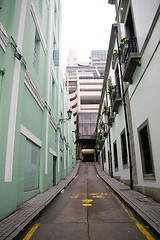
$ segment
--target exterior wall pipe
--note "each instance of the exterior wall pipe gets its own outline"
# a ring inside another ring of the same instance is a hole
[[[112,158],[112,154],[111,141],[110,128],[109,126],[109,133],[108,131],[109,141],[109,146],[110,152],[109,150],[110,160],[111,174],[111,178],[113,178],[113,171]],[[107,86],[105,83],[106,97],[106,103],[108,106],[107,92]]]
[[[125,96],[124,87],[122,79],[122,67],[120,61],[117,62],[119,62],[120,72],[121,85],[122,91],[123,101],[124,111],[125,121],[126,127],[127,137],[128,153],[129,157],[130,169],[130,189],[133,189],[133,183],[132,168],[131,150],[130,141],[130,137],[129,130],[128,121],[127,114],[126,103]],[[116,36],[118,49],[119,49],[119,45],[118,34],[117,26],[116,29]]]

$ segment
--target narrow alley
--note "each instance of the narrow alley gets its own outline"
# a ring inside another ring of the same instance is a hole
[[[58,196],[49,206],[32,224],[29,228],[25,230],[17,240],[23,239],[26,240],[30,239],[39,240],[43,239],[48,240],[52,239],[57,240],[63,239],[68,240],[84,240],[91,239],[89,240],[106,239],[113,240],[124,239],[155,239],[157,238],[152,238],[153,234],[146,231],[143,225],[133,213],[123,204],[106,184],[101,180],[97,174],[93,163],[82,163],[78,174],[66,189],[61,192]]]

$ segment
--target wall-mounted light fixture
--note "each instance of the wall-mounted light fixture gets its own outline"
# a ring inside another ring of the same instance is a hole
[[[67,112],[68,116],[68,118],[61,118],[59,119],[59,123],[62,122],[66,122],[66,121],[71,119],[72,113],[71,109],[70,108]]]

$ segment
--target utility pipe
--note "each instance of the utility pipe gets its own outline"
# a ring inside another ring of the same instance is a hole
[[[113,178],[113,172],[112,159],[112,154],[111,141],[110,128],[109,126],[109,133],[108,131],[109,139],[109,148],[110,152],[109,150],[110,160],[111,174],[111,178]],[[106,96],[106,103],[108,107],[108,105],[107,91],[107,84],[105,84]]]
[[[121,85],[122,91],[123,101],[124,111],[125,121],[126,127],[127,137],[128,153],[129,157],[130,169],[130,189],[133,189],[133,183],[132,168],[131,150],[130,141],[129,127],[128,124],[127,112],[126,105],[125,95],[123,82],[122,77],[122,68],[121,63],[122,62],[118,61],[119,62],[120,72]],[[116,32],[117,46],[119,50],[119,46],[118,33],[117,26],[116,28]]]

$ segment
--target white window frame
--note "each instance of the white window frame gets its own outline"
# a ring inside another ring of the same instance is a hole
[[[31,141],[36,145],[41,148],[42,147],[42,143],[40,139],[39,139],[25,127],[21,124],[21,129],[20,130],[21,134],[25,136],[25,137]]]

